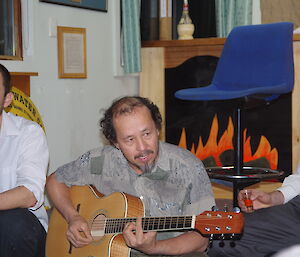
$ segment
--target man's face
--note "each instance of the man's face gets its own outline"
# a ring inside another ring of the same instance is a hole
[[[142,107],[137,107],[130,113],[126,113],[118,116],[114,118],[113,122],[116,133],[116,142],[115,146],[120,149],[125,157],[128,161],[130,166],[134,169],[136,173],[140,174],[145,172],[149,172],[153,166],[158,155],[158,151],[159,133],[151,116],[150,111],[144,106]]]

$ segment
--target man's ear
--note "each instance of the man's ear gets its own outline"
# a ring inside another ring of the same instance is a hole
[[[160,131],[157,129],[156,128],[158,137],[160,136]]]
[[[14,93],[10,92],[5,96],[4,101],[4,108],[8,107],[11,103],[13,99],[13,94]]]

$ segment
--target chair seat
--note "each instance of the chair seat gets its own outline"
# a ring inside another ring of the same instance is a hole
[[[176,92],[175,95],[178,98],[184,100],[196,100],[194,101],[201,100],[203,101],[208,100],[224,100],[241,98],[247,96],[255,95],[259,94],[270,95],[276,94],[277,95],[290,92],[285,83],[277,85],[270,87],[271,86],[263,87],[252,87],[241,89],[237,89],[229,91],[228,89],[220,89],[214,84],[205,87],[195,88],[183,89]]]

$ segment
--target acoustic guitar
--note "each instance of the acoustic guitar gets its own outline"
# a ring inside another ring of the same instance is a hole
[[[46,244],[46,257],[125,257],[129,256],[130,250],[126,245],[122,235],[123,229],[126,223],[135,221],[137,217],[142,217],[142,226],[144,231],[157,231],[196,230],[204,236],[220,235],[221,239],[228,235],[233,236],[242,232],[243,226],[243,216],[241,213],[227,212],[214,212],[206,211],[197,216],[148,217],[144,217],[144,207],[143,202],[139,198],[123,193],[118,192],[105,196],[101,194],[94,188],[90,186],[73,186],[71,189],[71,198],[80,215],[84,217],[88,222],[94,240],[90,245],[80,248],[73,247],[66,238],[66,233],[68,225],[62,215],[55,208],[51,214]]]

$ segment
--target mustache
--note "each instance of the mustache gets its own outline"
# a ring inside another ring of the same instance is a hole
[[[141,152],[134,157],[134,159],[137,159],[145,156],[151,154],[155,153],[154,152],[153,150],[145,150]]]

